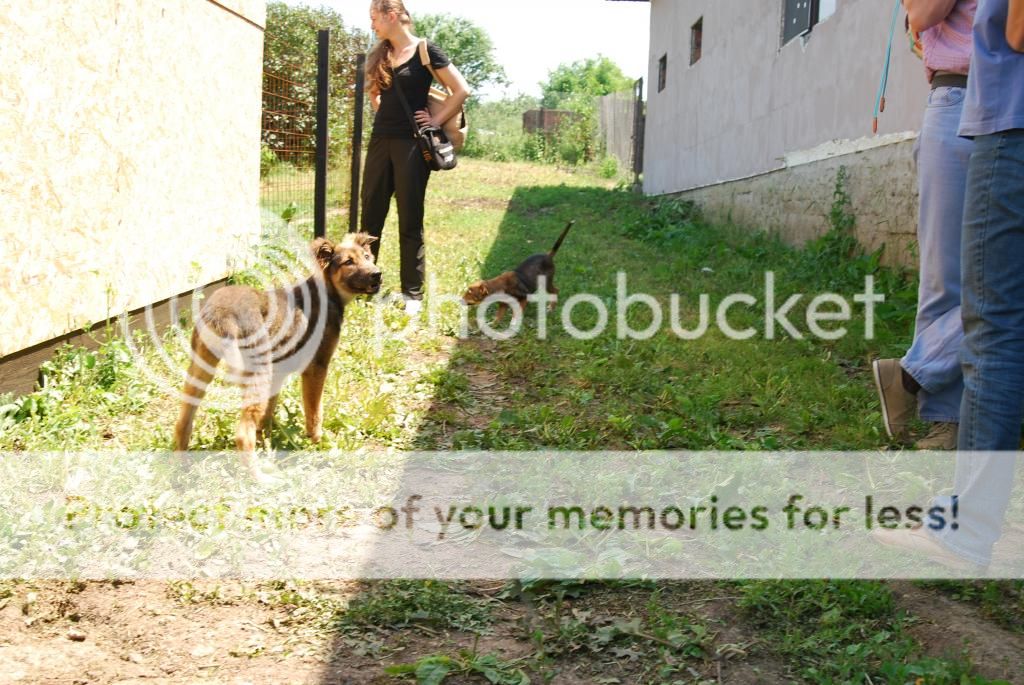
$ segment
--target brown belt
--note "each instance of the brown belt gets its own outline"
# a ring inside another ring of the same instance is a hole
[[[962,74],[938,73],[933,76],[931,83],[931,90],[941,87],[947,87],[966,88],[967,84],[967,76]]]

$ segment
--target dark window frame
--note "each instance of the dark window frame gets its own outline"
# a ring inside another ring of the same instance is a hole
[[[702,16],[691,26],[690,59],[691,66],[701,59],[702,50],[703,18]]]
[[[659,59],[658,78],[658,93],[664,90],[667,84],[667,52]]]
[[[781,44],[785,45],[796,38],[807,35],[820,20],[820,0],[782,0],[782,27]]]

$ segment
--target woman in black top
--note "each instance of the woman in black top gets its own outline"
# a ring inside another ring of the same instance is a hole
[[[424,267],[423,219],[425,194],[430,171],[419,150],[412,127],[393,82],[397,80],[419,126],[439,126],[459,111],[469,94],[469,88],[463,76],[438,46],[428,43],[427,49],[431,65],[442,82],[452,93],[437,116],[432,118],[427,109],[427,95],[432,79],[429,70],[421,64],[418,49],[420,41],[411,31],[412,21],[401,0],[372,0],[370,8],[372,27],[379,40],[368,56],[366,67],[367,84],[371,104],[376,114],[367,153],[362,191],[362,230],[380,238],[393,194],[397,199],[399,218],[400,258],[400,281],[407,314],[414,315],[420,311],[423,293]],[[379,239],[372,247],[375,257],[379,251]]]

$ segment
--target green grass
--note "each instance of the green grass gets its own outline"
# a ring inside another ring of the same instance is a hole
[[[354,601],[341,618],[343,624],[355,626],[392,627],[406,627],[412,625],[422,625],[468,631],[478,633],[486,631],[492,620],[487,606],[457,591],[457,585],[435,581],[398,581],[375,582],[369,590]]]
[[[871,273],[888,301],[879,307],[874,340],[864,340],[857,310],[846,337],[838,341],[774,339],[729,340],[714,327],[699,340],[680,340],[665,329],[647,341],[616,339],[613,329],[592,340],[573,340],[563,329],[557,312],[548,318],[548,339],[535,338],[536,314],[528,312],[521,338],[496,350],[484,349],[477,338],[454,340],[460,309],[446,304],[437,330],[420,330],[413,343],[414,356],[403,340],[390,339],[379,349],[371,339],[371,307],[361,302],[351,307],[327,388],[329,446],[359,446],[366,442],[398,448],[439,446],[430,411],[450,406],[476,409],[465,374],[483,368],[495,374],[507,397],[486,426],[456,425],[457,440],[462,446],[533,449],[549,446],[578,448],[871,449],[885,442],[867,366],[871,356],[892,354],[906,344],[911,332],[914,284],[906,275],[879,267],[877,256],[850,255],[849,246],[831,234],[801,252],[766,234],[707,224],[679,203],[654,203],[606,186],[599,178],[530,165],[467,162],[464,168],[432,178],[427,216],[428,273],[439,293],[459,294],[470,280],[504,271],[530,253],[548,249],[566,220],[577,220],[559,255],[557,281],[564,299],[584,291],[610,301],[615,297],[615,272],[627,273],[629,291],[652,293],[667,309],[670,294],[679,294],[685,326],[694,325],[699,293],[708,293],[713,305],[726,293],[744,291],[761,298],[764,267],[775,271],[779,302],[793,293],[808,293],[789,316],[806,336],[802,310],[812,293],[832,291],[850,295],[860,291],[863,275]],[[160,363],[151,345],[141,344],[141,358],[114,339],[96,352],[66,349],[44,369],[45,387],[26,398],[6,400],[0,430],[0,448],[31,449],[110,447],[146,449],[169,445],[175,407],[144,370],[169,378],[185,365],[185,355]],[[207,447],[230,446],[233,416],[212,410],[199,412],[197,443]],[[387,288],[396,289],[397,233],[393,215],[384,233],[381,259]],[[300,411],[294,383],[282,397],[281,415],[289,420]],[[594,323],[593,310],[582,305],[574,311],[573,323],[584,330]],[[633,327],[642,328],[648,320],[644,308],[632,307],[628,318]],[[398,310],[385,314],[388,327],[398,330],[407,322]],[[730,317],[738,329],[748,316],[740,306]],[[288,434],[284,446],[302,446],[302,437]]]
[[[979,580],[968,582],[937,580],[918,582],[923,587],[935,589],[954,599],[967,602],[980,608],[983,615],[1009,630],[1019,633],[1024,633],[1024,580]]]
[[[739,587],[742,596],[740,604],[757,624],[765,630],[777,653],[795,662],[799,675],[811,682],[870,682],[880,678],[885,682],[904,682],[920,678],[929,683],[962,683],[985,682],[970,678],[970,664],[964,660],[952,659],[939,660],[921,656],[919,647],[906,631],[912,620],[897,610],[891,591],[880,582],[822,581],[788,581],[749,583]]]
[[[312,168],[280,163],[271,167],[266,175],[260,180],[260,208],[264,213],[273,217],[282,217],[292,223],[294,227],[305,231],[311,239],[314,211],[315,176]],[[326,195],[328,225],[346,227],[340,230],[347,230],[347,215],[350,199],[350,179],[348,166],[328,169]]]
[[[554,315],[546,341],[527,334],[509,343],[488,343],[477,336],[456,340],[459,307],[447,305],[436,330],[422,329],[409,338],[374,343],[371,305],[359,302],[350,307],[325,392],[325,436],[318,448],[481,449],[872,449],[887,444],[869,372],[869,359],[901,353],[911,337],[916,285],[908,274],[880,267],[878,254],[861,254],[848,238],[848,209],[839,191],[831,215],[821,217],[823,237],[799,251],[764,233],[707,223],[686,203],[651,201],[613,187],[597,175],[559,171],[551,167],[464,159],[456,171],[432,176],[427,207],[427,268],[437,293],[458,294],[472,280],[503,272],[531,253],[547,250],[567,220],[577,221],[557,258],[562,301],[580,291],[614,299],[616,271],[628,273],[630,292],[648,292],[666,303],[673,292],[681,296],[685,324],[693,324],[700,292],[717,302],[724,294],[743,290],[760,298],[765,268],[775,271],[779,303],[792,293],[857,293],[869,273],[887,300],[879,309],[874,340],[866,340],[856,320],[842,340],[790,339],[731,341],[716,330],[689,342],[664,331],[647,341],[618,340],[612,331],[590,340],[572,340]],[[156,450],[169,448],[177,406],[158,381],[173,381],[187,363],[182,349],[164,363],[149,341],[136,356],[126,342],[95,332],[105,343],[95,352],[65,347],[44,369],[45,385],[27,397],[0,397],[0,450]],[[798,678],[813,682],[905,682],[974,682],[963,659],[925,659],[885,586],[876,583],[821,582],[738,584],[747,616],[770,637],[760,648],[791,663]],[[634,619],[600,622],[543,599],[542,616],[530,634],[540,672],[551,659],[615,649],[651,653],[644,682],[667,682],[686,677],[685,664],[707,658],[708,629],[656,595]],[[277,601],[315,615],[326,626],[396,627],[423,621],[446,628],[480,631],[491,621],[487,608],[440,583],[402,583],[376,585],[354,603],[336,602],[288,585],[275,590]],[[440,654],[395,672],[495,673],[493,682],[519,682],[518,665],[471,653]],[[197,449],[231,449],[238,408],[201,406],[192,445]],[[294,381],[282,393],[272,442],[280,449],[312,449],[301,428],[301,395]],[[384,231],[381,259],[386,288],[397,289],[398,243],[394,211]],[[995,609],[999,597],[953,583],[967,599]],[[385,325],[399,331],[407,320],[398,309],[385,312]],[[589,309],[580,307],[573,322],[585,329],[595,321]],[[648,315],[633,308],[628,321],[642,329]],[[525,333],[536,330],[536,314],[526,314]],[[807,296],[789,318],[801,322]],[[737,309],[733,325],[754,320]],[[587,593],[617,587],[587,583]]]
[[[435,685],[442,682],[449,675],[477,675],[493,685],[529,685],[531,679],[513,662],[503,660],[493,654],[479,655],[474,651],[462,651],[458,656],[434,655],[424,657],[411,664],[403,664],[387,667],[385,673],[400,677],[413,677],[419,685]]]
[[[600,602],[581,608],[573,608],[560,594],[539,603],[538,616],[527,629],[536,649],[535,655],[541,671],[554,664],[556,659],[585,654],[599,660],[646,657],[643,682],[670,682],[673,677],[686,676],[686,665],[697,663],[712,656],[713,631],[700,620],[672,605],[679,595],[670,588],[663,593],[659,588],[647,595],[646,602],[640,602],[637,607],[612,612],[603,610]],[[587,594],[585,589],[575,587],[577,597]],[[589,588],[600,593],[595,584]]]

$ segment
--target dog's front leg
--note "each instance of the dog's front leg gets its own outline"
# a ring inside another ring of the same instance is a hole
[[[495,324],[501,324],[505,316],[509,309],[508,304],[504,301],[499,301],[498,306],[495,317]]]
[[[307,435],[313,443],[318,443],[322,436],[322,423],[321,404],[323,391],[327,374],[327,367],[313,361],[302,374],[302,391]]]
[[[518,309],[517,314],[521,321],[525,314],[527,302],[526,298],[517,298],[517,305]]]
[[[548,282],[547,286],[547,290],[548,294],[552,296],[548,304],[547,308],[549,312],[554,311],[555,306],[558,300],[558,296],[559,290],[554,286],[553,280]]]

